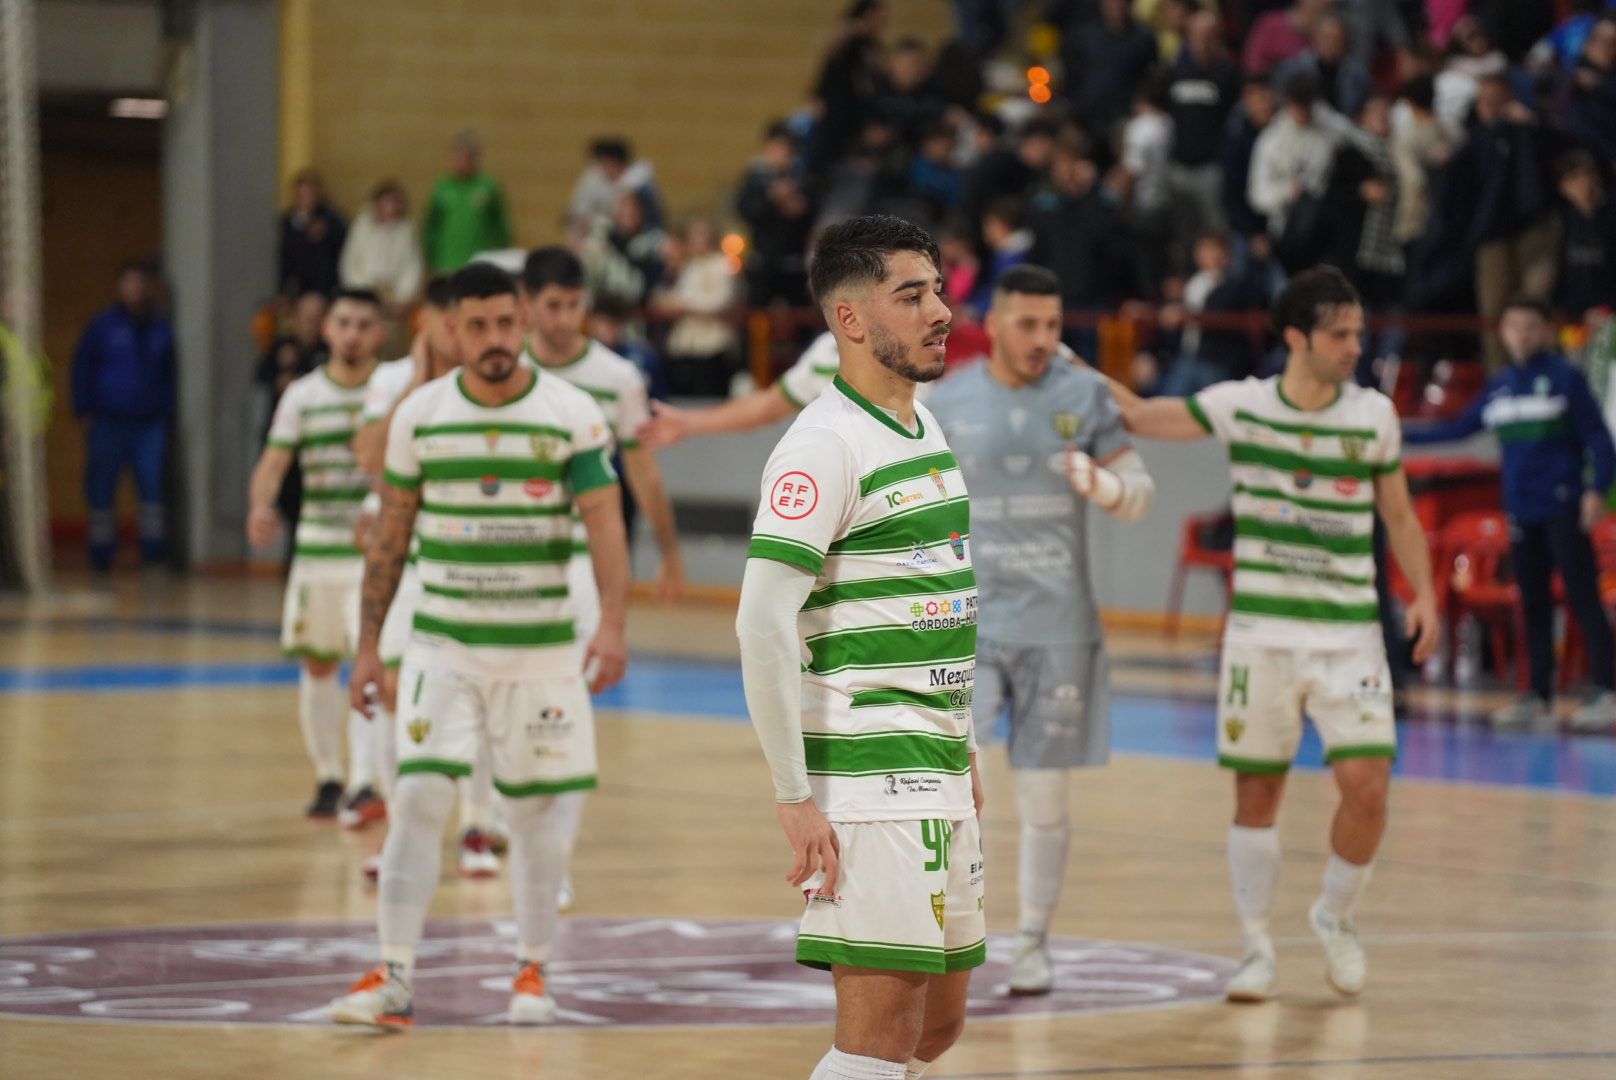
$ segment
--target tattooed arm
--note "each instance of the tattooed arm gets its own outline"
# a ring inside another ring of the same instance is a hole
[[[352,706],[369,717],[372,709],[368,687],[382,685],[383,667],[378,650],[381,627],[397,589],[407,558],[410,540],[421,499],[420,491],[384,482],[381,486],[382,509],[366,553],[361,599],[361,625],[357,653],[349,685]]]

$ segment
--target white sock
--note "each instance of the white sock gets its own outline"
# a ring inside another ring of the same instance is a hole
[[[912,1057],[906,1067],[905,1080],[919,1080],[932,1063],[921,1059]]]
[[[1332,852],[1327,862],[1323,877],[1322,904],[1324,910],[1339,920],[1351,920],[1356,905],[1371,876],[1373,863],[1359,865],[1351,863]]]
[[[377,788],[384,799],[390,798],[397,779],[397,763],[395,730],[396,720],[394,714],[378,703],[374,708],[374,714],[371,720],[372,752],[376,774]]]
[[[1018,769],[1013,771],[1013,786],[1019,815],[1022,821],[1018,875],[1020,908],[1019,929],[1024,933],[1047,935],[1060,896],[1067,860],[1070,832],[1068,816],[1068,769]]]
[[[905,1063],[847,1054],[833,1047],[821,1060],[811,1075],[809,1080],[905,1080],[906,1068]]]
[[[305,668],[300,671],[298,689],[299,720],[308,753],[320,782],[341,781],[344,774],[342,755],[343,724],[348,708],[342,685],[336,672],[316,679]]]
[[[355,792],[366,786],[374,787],[376,775],[373,722],[356,710],[348,709],[348,758],[349,764],[346,791]]]
[[[543,963],[548,957],[558,921],[558,896],[565,869],[565,844],[556,797],[525,797],[505,800],[509,831],[509,872],[519,947],[518,956],[522,961]]]
[[[583,791],[573,791],[556,796],[557,810],[561,820],[566,852],[566,861],[569,868],[579,835],[587,792]]]
[[[1280,857],[1280,847],[1276,828],[1251,828],[1231,824],[1228,841],[1228,859],[1234,890],[1235,905],[1241,921],[1248,951],[1260,951],[1272,956],[1273,948],[1268,932],[1268,921]]]
[[[421,940],[426,913],[438,884],[443,830],[453,809],[454,787],[450,777],[432,773],[412,773],[398,779],[389,808],[389,829],[382,852],[378,892],[378,928],[384,961],[411,963]]]
[[[397,971],[401,979],[407,983],[412,981],[413,971],[416,955],[416,949],[408,946],[381,946],[381,957],[383,964]]]

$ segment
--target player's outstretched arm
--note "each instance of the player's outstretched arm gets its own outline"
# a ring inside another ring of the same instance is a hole
[[[1145,516],[1153,500],[1154,482],[1141,457],[1129,446],[1098,462],[1083,451],[1072,448],[1068,450],[1066,467],[1068,478],[1075,491],[1120,521],[1134,522]]]
[[[1125,425],[1130,432],[1145,437],[1165,440],[1190,441],[1203,438],[1211,434],[1210,429],[1195,416],[1188,399],[1162,397],[1143,399],[1118,381],[1107,377],[1108,386],[1122,413]]]
[[[833,831],[812,798],[808,782],[802,734],[800,647],[796,619],[814,584],[814,574],[798,566],[763,558],[750,558],[744,572],[736,629],[740,644],[744,691],[753,725],[771,771],[779,819],[793,850],[793,865],[785,877],[798,887],[817,872],[824,872],[823,892],[835,893],[839,850]]]
[[[1429,546],[1424,528],[1413,508],[1405,474],[1400,466],[1375,478],[1376,509],[1386,525],[1389,543],[1399,566],[1415,591],[1415,598],[1406,615],[1406,631],[1414,646],[1414,661],[1422,665],[1435,651],[1439,644],[1441,623],[1437,608]]]
[[[419,488],[384,483],[381,488],[381,511],[365,554],[365,566],[361,595],[359,640],[349,685],[351,706],[369,718],[373,707],[368,691],[369,686],[382,687],[384,671],[378,652],[381,627],[399,584],[408,554],[410,539],[421,500]]]
[[[576,503],[586,531],[593,569],[600,598],[600,625],[594,639],[586,645],[585,669],[593,669],[591,692],[599,693],[620,681],[626,670],[626,616],[630,575],[629,554],[619,486],[612,484],[577,495]]]
[[[622,450],[623,466],[629,488],[651,527],[662,557],[657,580],[659,595],[665,601],[677,600],[688,583],[680,550],[675,517],[655,455],[642,444]]]
[[[651,401],[652,418],[643,427],[637,437],[649,448],[658,449],[674,445],[687,438],[745,431],[769,425],[793,415],[798,409],[776,385],[759,389],[717,405],[693,409],[684,409],[659,401]]]
[[[281,521],[276,502],[285,476],[293,461],[293,451],[283,446],[270,445],[265,447],[253,471],[249,486],[249,508],[246,523],[246,532],[249,543],[256,548],[263,548],[273,542],[281,527]]]

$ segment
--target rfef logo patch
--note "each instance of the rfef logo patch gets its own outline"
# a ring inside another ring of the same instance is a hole
[[[776,515],[789,520],[799,520],[811,514],[817,506],[819,495],[816,482],[806,472],[792,471],[781,476],[772,487],[769,501],[772,509]]]

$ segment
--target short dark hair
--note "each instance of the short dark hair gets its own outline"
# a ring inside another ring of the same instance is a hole
[[[1546,320],[1552,320],[1553,314],[1550,304],[1544,299],[1536,294],[1526,293],[1517,293],[1511,297],[1502,310],[1500,314],[1506,313],[1512,310],[1529,310],[1535,312]]]
[[[1061,122],[1053,116],[1047,115],[1035,115],[1026,121],[1017,132],[1017,141],[1024,141],[1031,138],[1044,137],[1054,140],[1059,138],[1061,131]]]
[[[1275,301],[1272,310],[1273,329],[1282,337],[1287,329],[1294,328],[1309,336],[1330,313],[1344,307],[1361,306],[1361,299],[1357,290],[1342,272],[1333,266],[1322,265],[1301,272],[1292,277]]]
[[[1435,96],[1434,79],[1430,74],[1420,74],[1411,79],[1404,85],[1403,96],[1412,106],[1425,111],[1434,109]]]
[[[337,290],[331,295],[330,306],[334,307],[339,302],[348,301],[380,309],[382,305],[379,295],[373,290],[364,288],[342,288]]]
[[[584,268],[578,257],[565,247],[550,245],[534,249],[526,258],[521,276],[524,290],[530,295],[535,296],[548,286],[555,285],[569,289],[583,289],[585,281]]]
[[[1256,73],[1247,73],[1242,80],[1242,91],[1255,88],[1273,92],[1273,86],[1270,76]]]
[[[1286,78],[1280,88],[1281,99],[1287,104],[1303,107],[1311,107],[1318,101],[1320,94],[1320,81],[1315,75],[1307,71],[1299,71]]]
[[[887,257],[902,252],[915,252],[923,255],[940,268],[940,256],[937,244],[930,234],[919,226],[892,215],[877,214],[857,217],[830,226],[823,230],[815,247],[810,272],[810,285],[813,296],[822,305],[846,284],[880,283],[887,278]]]
[[[590,157],[596,159],[610,159],[626,164],[633,160],[632,148],[626,139],[614,136],[596,138],[590,145]]]
[[[483,261],[474,261],[454,273],[450,279],[450,287],[454,304],[470,299],[483,300],[505,295],[517,297],[516,281],[506,271],[491,263]]]
[[[795,137],[789,124],[783,119],[774,119],[765,127],[763,138],[765,142],[783,139],[796,143]]]
[[[1006,270],[994,281],[993,292],[995,303],[1000,295],[1017,294],[1039,296],[1060,296],[1060,280],[1054,272],[1044,267],[1028,263],[1021,263]]]
[[[149,280],[156,277],[153,266],[148,259],[130,259],[120,263],[114,276],[114,280],[120,280],[125,276],[132,273],[139,274]]]
[[[1597,174],[1599,170],[1598,160],[1590,151],[1580,148],[1575,148],[1564,153],[1556,163],[1555,174],[1557,181],[1562,182],[1574,173],[1586,170],[1592,170]]]
[[[454,298],[451,275],[444,273],[435,273],[427,280],[424,292],[425,305],[441,310],[446,310],[453,306]]]
[[[1024,227],[1028,210],[1023,200],[1014,195],[1001,195],[990,200],[983,210],[982,219],[995,218],[1014,231]]]

